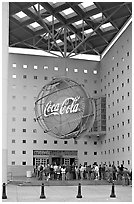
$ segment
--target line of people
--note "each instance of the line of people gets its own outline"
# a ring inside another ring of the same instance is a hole
[[[53,164],[47,164],[44,166],[41,164],[40,164],[36,167],[35,165],[34,168],[34,176],[39,178],[37,179],[41,180],[45,179],[47,180],[51,179],[52,180],[85,180],[83,179],[92,180],[108,180],[106,181],[111,182],[114,180],[121,181],[125,185],[129,185],[129,181],[132,180],[132,170],[130,171],[122,165],[117,167],[117,168],[113,165],[109,164],[109,166],[105,164],[101,163],[99,166],[96,162],[92,165],[84,165],[80,164],[79,166],[77,165],[71,164],[73,165],[57,165],[56,162],[53,166]]]

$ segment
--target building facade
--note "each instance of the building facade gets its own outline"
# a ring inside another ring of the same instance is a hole
[[[130,24],[129,26],[120,37],[100,62],[96,61],[92,61],[75,59],[67,59],[52,57],[9,53],[8,86],[8,172],[12,172],[13,175],[26,175],[26,170],[32,170],[34,165],[40,162],[45,163],[57,162],[58,163],[71,164],[74,162],[78,164],[92,164],[96,161],[99,165],[102,162],[107,164],[111,163],[117,166],[122,164],[130,170],[132,167],[132,29]],[[96,102],[97,114],[93,129],[78,140],[70,139],[58,139],[49,135],[42,130],[35,118],[35,111],[34,109],[37,96],[42,87],[56,77],[64,76],[74,80],[83,86],[86,91]],[[100,108],[104,106],[106,108]]]

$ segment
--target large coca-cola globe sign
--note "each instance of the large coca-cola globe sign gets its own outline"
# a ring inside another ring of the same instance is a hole
[[[78,138],[83,135],[88,131],[90,130],[93,125],[95,117],[95,107],[93,99],[87,95],[87,94],[81,85],[74,81],[68,78],[55,78],[49,83],[43,87],[38,95],[37,99],[35,103],[35,110],[36,118],[41,127],[43,128],[44,132],[56,137],[63,139]]]

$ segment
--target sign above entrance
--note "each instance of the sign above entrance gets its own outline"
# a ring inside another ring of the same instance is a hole
[[[52,81],[43,87],[38,95],[37,100],[35,103],[35,110],[36,118],[41,127],[43,128],[44,132],[56,137],[63,139],[77,138],[81,136],[86,132],[90,130],[94,122],[95,116],[95,107],[93,99],[87,95],[87,94],[81,85],[74,81],[70,79],[66,78],[54,78]]]

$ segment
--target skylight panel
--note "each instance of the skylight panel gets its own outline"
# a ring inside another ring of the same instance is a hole
[[[41,5],[37,3],[38,4],[35,4],[33,8],[35,7],[37,11],[39,10],[43,10],[44,9]]]
[[[15,14],[16,15],[20,18],[22,19],[23,18],[27,16],[24,12],[21,11]]]
[[[93,32],[93,29],[91,28],[86,30],[85,29],[84,34],[88,35],[86,34],[89,34]]]
[[[71,34],[69,38],[69,35],[67,38],[69,41],[71,37],[72,42],[73,41],[74,41],[76,36],[74,35],[76,34],[72,34],[72,36]]]
[[[74,10],[70,8],[69,8],[67,9],[66,9],[62,11],[65,15],[70,15],[68,14],[74,13]]]
[[[102,31],[106,31],[110,30],[114,28],[110,22],[109,22],[107,23],[106,23],[100,26],[100,28]]]
[[[34,28],[36,28],[40,26],[41,25],[36,22],[33,23],[29,25],[32,26]]]
[[[53,17],[51,16],[53,15],[49,16],[45,18],[48,22],[52,22]],[[56,20],[55,16],[54,19],[55,20]]]
[[[79,7],[81,7],[83,9],[90,10],[97,7],[95,6],[94,2],[90,1],[86,1],[84,2],[80,4],[79,3]]]
[[[85,8],[91,6],[93,6],[95,4],[91,1],[86,1],[80,4]]]
[[[59,39],[55,41],[57,42],[55,43],[60,44],[64,44],[63,41],[62,41]]]
[[[100,20],[105,19],[105,18],[102,13],[97,13],[99,14],[96,14],[90,17],[91,20],[97,20],[95,21]]]

